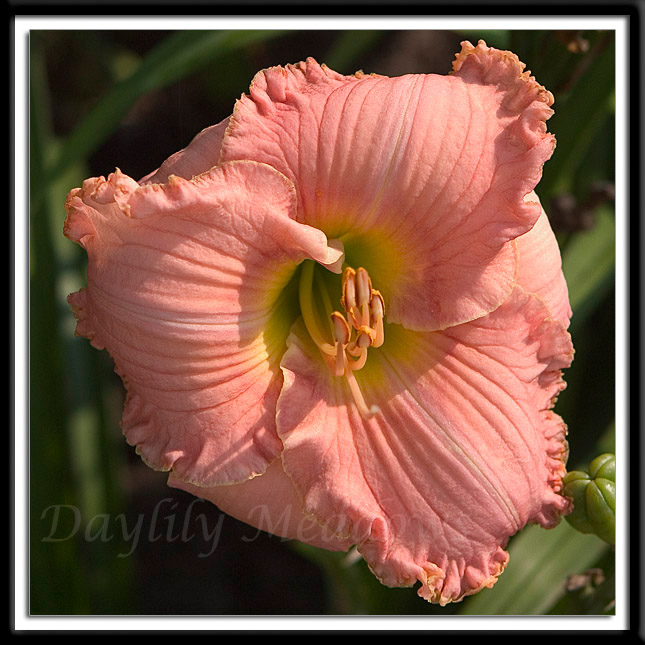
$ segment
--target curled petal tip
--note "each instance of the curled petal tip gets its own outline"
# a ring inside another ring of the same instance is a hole
[[[453,61],[453,74],[457,74],[463,77],[489,84],[494,84],[505,89],[508,95],[504,98],[503,106],[512,111],[518,112],[527,107],[533,100],[543,104],[546,111],[554,102],[554,98],[551,92],[538,83],[529,71],[525,71],[525,65],[513,52],[495,49],[486,45],[485,41],[480,40],[475,47],[468,41],[461,42],[462,48]],[[550,110],[544,112],[546,118],[552,114]]]
[[[332,272],[337,274],[341,273],[343,264],[345,261],[345,255],[343,242],[339,239],[328,239],[327,257],[320,261],[327,268]]]

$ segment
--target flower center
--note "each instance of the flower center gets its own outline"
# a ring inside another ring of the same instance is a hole
[[[334,310],[323,277],[314,271],[315,263],[307,260],[303,265],[299,287],[300,308],[305,325],[311,337],[323,355],[329,357],[326,362],[335,376],[345,378],[358,409],[363,417],[368,418],[380,411],[376,405],[368,407],[353,373],[365,366],[369,347],[380,347],[384,341],[384,301],[380,292],[373,288],[368,271],[361,267],[356,270],[348,266],[344,271],[342,281],[342,293],[340,301],[345,313]]]

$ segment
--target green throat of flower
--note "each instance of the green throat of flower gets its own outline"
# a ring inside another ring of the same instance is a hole
[[[361,267],[356,270],[350,267],[345,268],[342,278],[342,293],[340,301],[345,313],[335,310],[332,305],[327,282],[316,270],[314,261],[304,261],[301,271],[299,285],[299,296],[300,310],[309,335],[322,353],[332,359],[327,361],[336,377],[345,378],[358,409],[363,417],[368,418],[379,412],[378,406],[368,407],[357,382],[354,372],[364,367],[370,347],[380,347],[384,341],[384,301],[380,292],[374,288],[367,270]]]

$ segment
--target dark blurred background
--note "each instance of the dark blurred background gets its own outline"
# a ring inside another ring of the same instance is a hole
[[[564,522],[552,532],[530,527],[511,540],[511,564],[494,589],[441,609],[418,598],[414,589],[386,589],[358,562],[264,534],[221,514],[217,508],[165,485],[166,476],[146,468],[122,437],[119,425],[124,392],[107,353],[94,351],[86,340],[73,337],[74,322],[64,298],[84,284],[85,254],[62,236],[65,194],[88,177],[110,174],[116,166],[135,179],[144,176],[174,152],[186,146],[198,131],[227,117],[257,71],[268,66],[297,62],[311,56],[344,74],[360,70],[393,76],[409,73],[448,73],[464,39],[514,51],[555,96],[555,115],[548,124],[559,145],[537,189],[560,241],[574,312],[571,330],[577,354],[556,409],[570,425],[571,468],[584,466],[599,453],[613,450],[614,390],[614,77],[613,32],[497,31],[315,31],[269,32],[71,31],[36,31],[30,34],[30,111],[31,179],[30,252],[30,613],[39,615],[192,614],[240,615],[612,613],[614,553],[595,536],[581,536]],[[567,579],[598,568],[603,575],[567,591]]]

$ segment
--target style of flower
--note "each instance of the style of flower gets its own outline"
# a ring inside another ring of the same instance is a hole
[[[571,313],[555,237],[534,191],[556,141],[545,129],[554,97],[531,77],[514,54],[489,48],[482,40],[476,47],[465,41],[449,75],[341,75],[313,60],[260,71],[227,120],[207,129],[139,183],[118,170],[106,178],[91,178],[68,195],[65,235],[83,246],[88,253],[87,288],[69,296],[79,334],[109,351],[128,392],[121,426],[127,439],[150,467],[170,472],[169,484],[208,499],[235,517],[266,530],[335,551],[356,546],[379,580],[390,587],[420,584],[419,595],[441,605],[493,585],[507,563],[506,543],[527,522],[553,527],[571,504],[561,493],[567,451],[563,421],[551,410],[574,352],[567,329]]]

